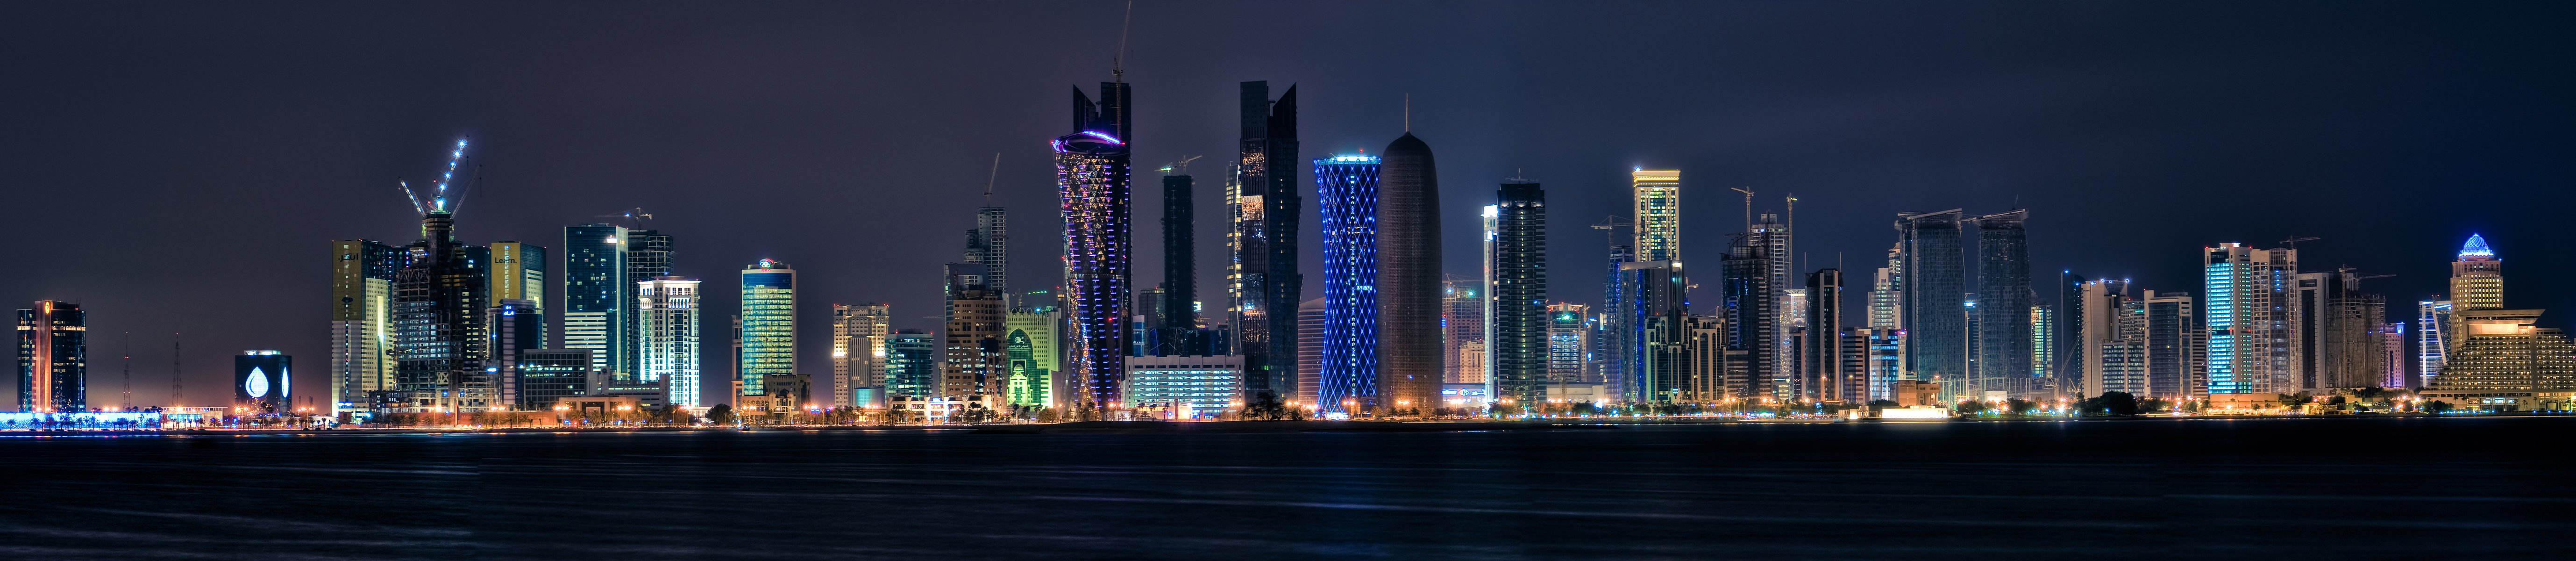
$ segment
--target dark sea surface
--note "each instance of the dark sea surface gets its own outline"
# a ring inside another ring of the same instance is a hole
[[[2569,468],[2576,418],[2359,418],[1889,424],[1764,424],[1623,426],[1612,430],[1419,433],[1004,435],[914,431],[245,436],[0,439],[0,559],[884,559],[1330,559],[1349,558],[1550,559],[1820,558],[1825,559],[2292,559],[2567,558],[2576,529],[2576,471]]]

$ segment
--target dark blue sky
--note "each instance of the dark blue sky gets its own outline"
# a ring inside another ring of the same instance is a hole
[[[2506,260],[2509,305],[2554,308],[2545,325],[2566,325],[2576,297],[2548,287],[2576,270],[2558,230],[2570,175],[2570,9],[2559,3],[2155,2],[1206,3],[1144,1],[1137,6],[1127,77],[1135,86],[1138,168],[1199,153],[1202,295],[1222,295],[1218,181],[1235,138],[1234,86],[1244,79],[1299,85],[1305,158],[1384,145],[1401,133],[1404,96],[1411,95],[1413,130],[1439,154],[1452,272],[1474,272],[1473,213],[1515,171],[1548,186],[1555,298],[1596,301],[1603,239],[1585,226],[1627,208],[1625,171],[1637,165],[1685,170],[1685,258],[1710,262],[1743,219],[1733,187],[1800,196],[1799,248],[1815,268],[1843,262],[1859,280],[1884,258],[1895,211],[2028,207],[2036,281],[2061,270],[2138,279],[2140,288],[2197,292],[2197,247],[2230,240],[2264,244],[2301,234],[2309,270],[2344,264],[2397,277],[2369,281],[2398,311],[2441,288],[2450,254],[2471,231],[2484,233]],[[299,356],[309,385],[322,370],[329,239],[360,237],[407,243],[417,228],[391,180],[432,175],[456,135],[471,135],[486,178],[458,220],[465,241],[524,240],[559,249],[561,227],[640,205],[678,239],[680,272],[730,287],[741,265],[772,256],[803,271],[807,367],[825,369],[822,317],[830,302],[892,301],[903,327],[932,327],[940,263],[956,260],[993,153],[1003,153],[996,199],[1014,211],[1015,286],[1053,284],[1057,229],[1046,140],[1067,131],[1066,87],[1105,81],[1118,38],[1120,3],[375,3],[6,3],[0,14],[0,301],[75,300],[92,311],[92,403],[115,404],[117,333],[135,332],[138,403],[166,402],[170,333],[185,332],[194,400],[218,400],[234,350],[275,347]],[[1158,234],[1144,234],[1135,275],[1145,286],[1160,278]],[[1157,224],[1159,201],[1141,188],[1136,223]],[[706,324],[723,327],[732,299],[721,295]]]

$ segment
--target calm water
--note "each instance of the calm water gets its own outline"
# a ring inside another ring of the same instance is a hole
[[[716,559],[991,558],[1097,559],[1446,558],[1470,559],[1675,558],[2169,558],[2360,558],[2557,557],[2576,530],[2576,481],[2550,451],[2569,447],[2576,418],[2498,419],[2148,420],[2119,422],[1666,426],[1597,431],[1373,434],[1137,435],[990,435],[902,432],[274,436],[165,438],[0,438],[0,558]]]

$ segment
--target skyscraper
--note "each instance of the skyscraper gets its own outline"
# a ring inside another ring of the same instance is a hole
[[[487,307],[491,305],[488,248],[459,245],[453,235],[453,213],[433,208],[423,214],[423,238],[410,246],[408,265],[397,273],[393,286],[396,353],[395,398],[397,412],[474,412],[496,405],[491,376],[485,369],[488,357]]]
[[[2504,309],[2504,294],[2500,258],[2480,235],[2473,233],[2464,243],[2452,264],[2448,298],[2454,312]],[[2452,323],[2447,330],[2451,332],[2449,338],[2454,346],[2467,339],[2465,315],[2455,313]]]
[[[889,303],[853,305],[834,304],[832,308],[835,403],[836,407],[858,407],[873,408],[882,407],[885,364],[885,342],[892,332]]]
[[[902,396],[920,398],[937,396],[941,383],[937,362],[938,344],[936,337],[916,329],[903,329],[894,333],[888,343],[887,376],[887,396]]]
[[[86,410],[86,313],[77,304],[58,301],[36,301],[31,308],[17,310],[18,410],[22,412],[81,412]]]
[[[1324,314],[1317,398],[1320,412],[1345,414],[1376,410],[1383,392],[1382,352],[1389,347],[1381,332],[1382,278],[1380,271],[1380,205],[1382,165],[1379,157],[1364,155],[1342,155],[1315,159],[1314,177],[1317,184],[1324,258]]]
[[[2296,362],[2296,325],[2288,302],[2290,278],[2296,271],[2296,249],[2282,248],[2260,250],[2234,242],[2204,249],[2205,321],[2208,344],[2208,392],[2214,394],[2295,392],[2293,373]]]
[[[514,299],[527,301],[528,310],[543,313],[546,309],[546,282],[547,254],[543,246],[513,241],[492,242],[487,248],[491,255],[490,293],[495,300]]]
[[[2188,293],[2162,293],[2148,291],[2143,302],[2146,370],[2146,393],[2143,397],[2153,397],[2177,402],[2205,394],[2198,386],[2201,355],[2199,326],[2194,320],[2194,300]]]
[[[1559,302],[1547,307],[1549,318],[1547,334],[1548,340],[1548,359],[1547,382],[1554,384],[1569,384],[1589,382],[1587,378],[1590,373],[1587,363],[1592,355],[1593,318],[1589,305]]]
[[[392,389],[395,366],[393,360],[392,285],[396,272],[406,265],[406,251],[370,240],[333,240],[334,253],[328,395],[335,401],[331,413],[352,413],[366,410],[371,393]]]
[[[488,309],[485,321],[490,333],[489,347],[490,361],[484,368],[493,386],[493,410],[504,410],[521,403],[519,363],[522,353],[547,348],[546,318],[536,302],[519,298],[498,299],[495,305]],[[503,270],[496,266],[496,275]]]
[[[794,312],[796,301],[796,273],[790,265],[771,259],[764,259],[742,268],[738,345],[736,360],[740,397],[769,397],[768,385],[774,377],[793,377],[796,373],[796,320]],[[777,403],[781,408],[795,403]]]
[[[2360,283],[2363,277],[2347,267],[2334,271],[2293,274],[2290,303],[2298,335],[2294,378],[2296,391],[2329,394],[2336,391],[2379,387],[2386,376],[2386,359],[2379,331],[2386,323],[2386,300],[2382,295],[2362,293]]]
[[[1439,195],[1433,154],[1428,145],[1408,132],[1394,141],[1384,150],[1378,194],[1376,224],[1378,279],[1376,287],[1379,322],[1381,393],[1378,406],[1394,410],[1425,411],[1437,407],[1442,361],[1439,356],[1441,256]]]
[[[1622,264],[1622,281],[1627,287],[1631,307],[1626,315],[1632,324],[1626,328],[1635,343],[1628,368],[1631,373],[1625,397],[1628,401],[1647,403],[1679,403],[1691,398],[1690,329],[1683,264],[1675,261],[1636,261]]]
[[[1061,313],[1050,306],[1034,311],[1010,312],[1005,319],[1006,337],[1005,341],[1009,372],[1007,404],[1034,407],[1057,407],[1055,375],[1061,364],[1061,355],[1058,350],[1057,326],[1061,320]]]
[[[1444,383],[1480,383],[1486,381],[1486,364],[1482,362],[1471,363],[1462,359],[1461,349],[1470,344],[1482,344],[1487,338],[1487,293],[1483,279],[1451,279],[1444,281],[1443,302],[1444,355],[1447,371]]]
[[[1296,376],[1297,393],[1285,400],[1289,406],[1310,410],[1317,410],[1321,402],[1318,394],[1322,385],[1324,335],[1326,323],[1326,299],[1321,297],[1301,303],[1297,309],[1298,327],[1298,344]]]
[[[1978,233],[1978,258],[1979,330],[1978,369],[1971,385],[1972,392],[2007,391],[2014,397],[2034,396],[2030,308],[2033,304],[2025,223],[2029,214],[2026,209],[1975,217]]]
[[[1635,248],[1637,261],[1681,261],[1680,228],[1680,170],[1650,170],[1638,169],[1632,171],[1632,186],[1635,217]]]
[[[1775,349],[1779,346],[1784,329],[1779,325],[1778,295],[1782,293],[1769,271],[1773,262],[1771,246],[1756,232],[1746,232],[1734,236],[1728,252],[1721,261],[1722,298],[1721,313],[1726,330],[1728,351],[1742,353],[1742,362],[1728,367],[1742,369],[1744,378],[1723,381],[1723,398],[1749,404],[1778,398],[1772,394],[1771,379],[1782,357]]]
[[[2084,329],[2076,335],[2079,356],[2072,361],[2076,373],[2067,381],[2075,385],[2066,386],[2065,391],[2077,398],[2096,397],[2107,391],[2120,391],[2129,382],[2108,380],[2110,363],[2106,363],[2105,349],[2117,349],[2125,341],[2120,330],[2121,317],[2132,300],[2128,280],[2105,279],[2086,282],[2079,289],[2070,314]]]
[[[1297,318],[1287,312],[1304,302],[1297,242],[1305,185],[1297,180],[1299,145],[1296,127],[1297,101],[1293,85],[1272,101],[1264,80],[1239,83],[1240,153],[1227,188],[1227,206],[1231,211],[1229,284],[1231,322],[1245,360],[1247,392],[1257,394],[1266,391],[1282,397],[1315,393],[1313,388],[1295,388],[1297,376],[1289,370],[1301,347]]]
[[[1593,360],[1589,379],[1611,386],[1605,389],[1611,394],[1624,396],[1629,372],[1628,362],[1633,354],[1633,339],[1629,321],[1630,297],[1622,280],[1621,270],[1624,264],[1634,260],[1633,245],[1612,242],[1607,249],[1606,272],[1603,278],[1603,304],[1592,326],[1595,330]]]
[[[637,302],[633,307],[641,327],[639,331],[641,356],[640,369],[625,385],[642,388],[660,385],[669,404],[681,406],[704,405],[701,350],[702,304],[699,280],[673,276],[662,276],[637,282]]]
[[[1164,213],[1162,219],[1165,275],[1161,286],[1164,317],[1158,327],[1177,330],[1198,328],[1198,319],[1195,267],[1193,180],[1184,167],[1180,173],[1173,173],[1173,167],[1162,168],[1166,174],[1163,178]]]
[[[1826,267],[1809,274],[1806,281],[1806,335],[1801,342],[1801,372],[1797,392],[1801,400],[1814,403],[1867,404],[1867,383],[1865,379],[1847,370],[1846,363],[1857,363],[1848,354],[1856,349],[1844,346],[1841,307],[1843,284],[1841,270]]]
[[[1008,226],[1007,213],[1005,208],[988,204],[976,210],[976,226],[968,231],[966,245],[962,261],[969,264],[981,265],[984,271],[981,276],[985,287],[1007,302],[1008,298],[1007,266]]]
[[[642,369],[642,317],[631,307],[636,295],[632,291],[643,281],[675,275],[672,264],[674,254],[672,237],[654,230],[632,229],[626,231],[624,251],[625,279],[622,284],[630,291],[621,303],[620,323],[613,327],[620,342],[618,347],[623,356],[617,360],[631,369]],[[635,380],[635,376],[630,374],[618,379]]]
[[[1131,104],[1128,85],[1122,82],[1102,83],[1100,103],[1096,105],[1077,88],[1073,92],[1073,132],[1054,140],[1063,232],[1064,286],[1070,314],[1069,372],[1077,380],[1089,408],[1104,409],[1118,405],[1129,333],[1125,313],[1131,288],[1130,153],[1129,121]]]
[[[2409,381],[2408,387],[2420,388],[2439,373],[2445,364],[2450,342],[2456,340],[2452,335],[2452,301],[2441,300],[2438,296],[2420,301],[2418,306],[2417,335],[2417,373],[2415,378]]]
[[[1906,367],[1914,371],[1916,379],[1938,383],[1945,394],[1955,396],[1966,390],[1969,375],[1965,259],[1961,229],[1962,213],[1961,208],[1929,213],[1900,213],[1894,227],[1900,232],[1898,252],[1904,277],[1902,310],[1906,343]]]
[[[2081,391],[2086,352],[2083,349],[2085,319],[2083,289],[2088,283],[2085,277],[2062,270],[2055,290],[2058,294],[2054,317],[2054,329],[2050,338],[2054,345],[2051,353],[2050,382],[2056,397],[2067,397]]]
[[[595,368],[609,372],[613,379],[633,381],[639,368],[626,360],[632,342],[626,336],[627,327],[637,322],[634,313],[636,283],[653,277],[630,278],[629,274],[631,237],[627,228],[606,223],[565,227],[564,244],[566,255],[564,277],[565,297],[558,312],[564,322],[562,344],[565,348],[591,350]]]
[[[955,398],[967,398],[1002,394],[1008,381],[1007,334],[1004,330],[1007,309],[999,292],[987,288],[988,277],[983,265],[952,263],[945,267],[946,317],[942,334],[944,354],[940,395]]]
[[[1485,341],[1492,372],[1487,394],[1492,399],[1509,397],[1521,403],[1539,403],[1545,399],[1544,385],[1550,380],[1551,318],[1547,304],[1546,213],[1545,192],[1539,183],[1515,180],[1501,184],[1496,195],[1497,205],[1487,207],[1492,219],[1488,297],[1490,334]]]

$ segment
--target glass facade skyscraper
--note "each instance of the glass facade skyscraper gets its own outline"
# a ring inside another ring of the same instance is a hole
[[[877,408],[884,405],[885,342],[892,333],[889,303],[853,305],[836,304],[832,306],[833,322],[832,354],[834,369],[835,405],[841,407]]]
[[[904,329],[894,333],[887,344],[887,395],[922,398],[936,396],[940,383],[937,360],[938,344],[936,337],[916,329]]]
[[[1632,172],[1632,185],[1635,220],[1634,230],[1636,261],[1681,261],[1680,216],[1680,170],[1649,170],[1637,169]]]
[[[1380,339],[1378,213],[1381,161],[1374,155],[1343,155],[1314,159],[1324,258],[1324,316],[1317,398],[1321,413],[1351,413],[1374,409],[1380,396]]]
[[[744,268],[741,272],[740,328],[736,360],[741,396],[766,396],[769,378],[773,376],[793,376],[796,372],[796,319],[794,313],[796,301],[796,271],[788,264],[771,259],[763,259]]]
[[[591,350],[595,368],[608,372],[615,379],[632,380],[639,369],[625,359],[630,343],[624,335],[624,326],[632,322],[635,282],[653,277],[629,280],[630,234],[625,227],[602,224],[566,227],[564,235],[565,267],[564,276],[564,295],[558,312],[564,324],[562,342],[565,348]]]
[[[2297,326],[2288,303],[2290,276],[2296,272],[2296,249],[2279,248],[2262,250],[2235,243],[2204,248],[2205,327],[2208,338],[2207,351],[2208,392],[2213,394],[2293,392]]]
[[[434,211],[423,214],[423,239],[410,245],[408,265],[397,273],[393,286],[396,353],[396,412],[474,412],[507,405],[498,402],[491,374],[486,370],[489,346],[486,308],[494,304],[489,292],[489,249],[458,245],[453,235],[454,219],[450,212]]]
[[[1130,214],[1130,102],[1128,85],[1120,81],[1101,84],[1101,102],[1096,105],[1078,89],[1073,91],[1073,132],[1053,141],[1063,229],[1064,288],[1070,313],[1070,375],[1077,377],[1090,409],[1106,409],[1118,405],[1128,338],[1126,310],[1131,289],[1132,229]]]
[[[1966,391],[1969,372],[1965,257],[1961,227],[1962,217],[1960,208],[1930,213],[1900,213],[1895,225],[1900,234],[1898,251],[1903,271],[1902,308],[1907,366],[1918,379],[1940,383],[1944,394],[1954,396]]]
[[[1245,356],[1245,386],[1248,393],[1270,392],[1284,400],[1313,392],[1313,388],[1298,388],[1294,361],[1301,346],[1297,319],[1292,312],[1304,299],[1298,247],[1304,184],[1297,179],[1299,146],[1297,130],[1297,95],[1293,85],[1272,101],[1266,80],[1239,83],[1239,157],[1227,185],[1226,204],[1233,216],[1228,234],[1232,256],[1228,265],[1229,309],[1239,351]]]
[[[43,413],[58,412],[82,412],[86,410],[86,312],[77,304],[58,301],[36,301],[32,308],[17,310],[17,365],[18,411]]]
[[[333,245],[332,310],[327,392],[334,403],[331,413],[352,413],[367,410],[371,392],[390,390],[394,385],[393,338],[391,288],[396,272],[405,266],[408,255],[405,250],[370,240],[334,240]]]
[[[669,403],[680,406],[695,406],[703,404],[701,341],[702,312],[701,281],[673,276],[663,276],[637,282],[635,309],[639,320],[642,357],[640,370],[630,384],[645,387],[658,385],[663,388]]]
[[[1493,210],[1488,281],[1490,335],[1486,339],[1486,349],[1492,369],[1487,396],[1498,400],[1506,398],[1531,405],[1545,400],[1545,384],[1550,378],[1550,315],[1547,304],[1546,211],[1545,192],[1539,182],[1513,181],[1500,184]]]
[[[2037,394],[2033,383],[2032,324],[2030,313],[2035,293],[2031,285],[2026,229],[2027,209],[1976,217],[1978,233],[1978,286],[1979,302],[1977,368],[1969,388],[1971,392],[2006,391],[2016,397],[2031,397]]]

